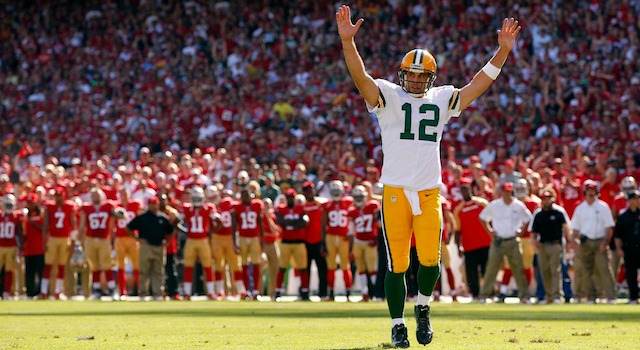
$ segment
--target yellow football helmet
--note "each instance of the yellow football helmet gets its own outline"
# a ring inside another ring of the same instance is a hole
[[[437,66],[435,59],[427,50],[421,49],[413,49],[406,54],[402,60],[398,73],[400,85],[408,93],[421,95],[431,88],[436,78]],[[414,72],[420,74],[425,74],[427,78],[426,82],[420,82],[411,80],[407,80],[406,76],[407,72]],[[408,84],[411,83],[417,83],[424,84],[424,86],[418,89],[410,90]]]

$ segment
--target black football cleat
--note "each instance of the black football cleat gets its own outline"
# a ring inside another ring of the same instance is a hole
[[[415,311],[416,323],[417,321],[416,337],[419,344],[426,345],[432,342],[433,336],[433,330],[430,324],[430,307],[427,305],[422,306],[416,305],[414,309]]]
[[[410,344],[408,338],[408,334],[406,326],[404,324],[400,324],[392,327],[392,344],[397,348],[409,348]]]

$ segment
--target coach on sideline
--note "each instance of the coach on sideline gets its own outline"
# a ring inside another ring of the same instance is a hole
[[[138,231],[137,239],[140,243],[139,271],[140,275],[140,297],[151,295],[159,299],[163,294],[162,282],[164,276],[163,272],[165,256],[165,243],[171,241],[174,231],[174,227],[163,213],[159,212],[159,200],[157,196],[153,196],[148,199],[148,210],[134,218],[127,226],[127,230],[132,237],[135,237],[134,231]],[[148,288],[149,281],[151,289],[150,294]]]
[[[481,292],[481,302],[493,294],[494,286],[497,274],[504,257],[507,257],[517,284],[520,299],[522,303],[530,303],[528,286],[524,271],[522,256],[522,249],[519,238],[524,233],[531,218],[531,213],[523,203],[512,196],[513,184],[505,181],[501,186],[502,197],[493,201],[483,209],[479,216],[483,227],[491,235],[493,240],[489,250],[489,255]]]
[[[627,194],[627,198],[628,208],[618,218],[615,226],[614,235],[618,255],[624,258],[626,278],[629,288],[629,304],[638,304],[639,288],[638,289],[637,271],[640,266],[640,193],[637,189]]]
[[[542,207],[537,209],[533,214],[533,218],[529,230],[533,236],[540,266],[545,294],[545,299],[539,300],[540,304],[549,303],[561,303],[560,287],[561,273],[561,263],[563,248],[563,234],[567,244],[567,250],[571,247],[570,224],[566,211],[560,206],[555,203],[556,192],[552,189],[544,191],[541,196],[542,200]]]

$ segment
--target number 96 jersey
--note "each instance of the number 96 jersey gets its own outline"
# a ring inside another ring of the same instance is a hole
[[[327,217],[327,222],[326,233],[331,235],[346,236],[349,231],[348,212],[350,207],[353,202],[353,199],[349,197],[345,197],[336,202],[332,200],[323,204],[323,209],[325,210]]]
[[[437,188],[441,183],[440,143],[444,127],[451,117],[458,117],[460,105],[459,90],[450,85],[430,88],[423,97],[417,98],[411,96],[400,86],[383,79],[375,79],[380,91],[377,107],[367,106],[369,112],[376,113],[381,131],[383,152],[385,156],[380,180],[383,184],[415,191]]]

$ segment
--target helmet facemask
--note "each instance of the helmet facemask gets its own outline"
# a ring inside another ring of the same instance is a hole
[[[400,85],[406,92],[415,97],[421,97],[425,93],[432,87],[434,82],[436,78],[436,73],[422,69],[413,69],[409,70],[402,68],[398,70],[398,74]],[[426,77],[425,82],[414,80],[416,78],[410,77],[412,78],[407,77],[407,73],[412,72],[420,76],[424,74]],[[422,84],[415,90],[410,90],[409,85],[413,83]]]

